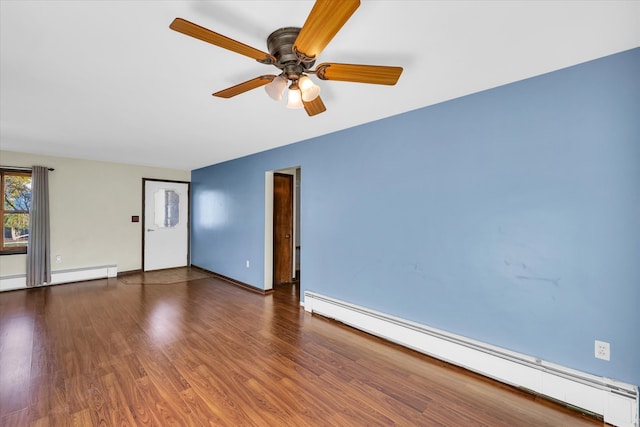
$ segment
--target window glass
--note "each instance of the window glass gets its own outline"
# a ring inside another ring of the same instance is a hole
[[[157,227],[162,228],[175,228],[179,223],[179,210],[180,198],[178,193],[175,190],[161,189],[154,193],[155,210],[155,218],[154,222]]]
[[[3,197],[3,201],[0,212],[1,219],[3,224],[2,243],[0,249],[2,253],[25,253],[28,242],[29,224],[29,210],[31,206],[31,173],[15,172],[4,170],[0,170],[0,177],[2,181]]]

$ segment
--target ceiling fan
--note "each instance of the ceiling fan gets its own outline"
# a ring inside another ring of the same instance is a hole
[[[217,92],[213,96],[229,98],[264,85],[269,96],[276,100],[280,100],[287,86],[289,86],[287,108],[304,108],[310,117],[327,110],[319,95],[320,89],[307,75],[314,74],[321,80],[333,80],[374,84],[395,85],[403,70],[401,67],[334,63],[322,63],[312,70],[318,56],[360,5],[360,0],[317,0],[302,27],[287,27],[279,29],[270,34],[267,39],[268,53],[242,43],[180,18],[175,18],[169,28],[184,34],[249,57],[261,63],[277,66],[282,72],[278,75],[270,74],[262,75],[247,81]]]

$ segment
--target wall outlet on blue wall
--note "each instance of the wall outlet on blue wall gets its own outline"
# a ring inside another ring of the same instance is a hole
[[[250,268],[250,261],[248,260],[246,260],[246,268]]]
[[[596,358],[608,361],[610,360],[610,344],[607,342],[600,341],[596,340],[595,343],[595,356]]]

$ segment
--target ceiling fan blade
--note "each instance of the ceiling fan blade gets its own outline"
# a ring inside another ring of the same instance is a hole
[[[403,70],[403,67],[348,64],[330,63],[322,63],[316,67],[315,72],[318,78],[325,80],[333,80],[386,85],[395,85]]]
[[[271,82],[276,76],[274,75],[263,75],[247,81],[212,94],[214,96],[225,98],[230,98],[248,91],[267,84]]]
[[[275,58],[270,54],[237,41],[190,22],[181,18],[175,18],[169,27],[173,30],[215,45],[223,48],[249,57],[264,63],[271,64],[275,62]]]
[[[326,111],[326,107],[319,96],[313,100],[308,102],[303,101],[304,108],[309,116],[313,116],[321,113]]]
[[[293,48],[300,58],[316,58],[332,39],[360,5],[360,0],[316,0],[314,5],[297,37]]]

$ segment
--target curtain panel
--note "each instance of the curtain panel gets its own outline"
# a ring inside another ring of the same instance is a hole
[[[34,166],[32,169],[32,197],[30,213],[29,232],[29,238],[27,250],[27,270],[26,281],[27,287],[32,287],[50,283],[51,279],[50,232],[49,213],[48,167]]]

